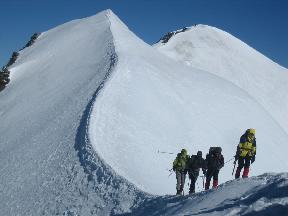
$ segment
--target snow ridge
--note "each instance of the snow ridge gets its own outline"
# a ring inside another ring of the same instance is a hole
[[[211,215],[218,216],[226,215],[231,216],[237,215],[246,216],[281,215],[288,215],[288,200],[287,196],[288,188],[288,173],[277,174],[269,173],[256,177],[252,177],[248,179],[243,179],[233,180],[219,186],[218,190],[212,190],[206,191],[192,195],[183,196],[161,196],[147,199],[137,208],[130,214],[123,214],[126,216],[144,216],[148,215],[153,216],[159,215],[172,216],[189,216],[196,215],[207,216]]]
[[[85,19],[72,21],[43,33],[32,47],[22,50],[18,60],[11,68],[11,81],[5,90],[1,92],[0,107],[1,122],[0,127],[0,155],[1,161],[0,168],[1,172],[0,179],[0,207],[2,215],[111,215],[126,212],[140,200],[144,193],[138,191],[135,187],[122,177],[116,175],[112,169],[102,161],[91,147],[87,134],[88,123],[91,114],[90,110],[98,95],[103,89],[117,62],[117,56],[115,52],[113,36],[110,29],[110,23],[106,11]]]
[[[87,174],[88,190],[93,190],[99,192],[105,202],[105,206],[110,206],[103,211],[100,207],[98,211],[93,210],[93,214],[110,215],[118,214],[124,212],[129,212],[129,209],[133,206],[138,205],[139,201],[143,199],[145,193],[138,192],[134,185],[128,182],[122,177],[116,174],[111,167],[101,160],[93,148],[90,142],[88,132],[89,122],[93,106],[99,93],[103,88],[114,68],[117,63],[117,55],[115,52],[113,44],[109,44],[113,48],[108,55],[110,56],[110,64],[108,67],[107,72],[103,80],[96,90],[83,113],[79,127],[78,126],[75,142],[75,149],[78,153],[79,160],[84,169],[85,173]]]
[[[284,151],[287,136],[261,106],[236,85],[206,71],[188,67],[163,55],[134,35],[122,21],[109,9],[94,16],[79,20],[75,20],[43,33],[32,47],[22,50],[18,60],[11,68],[12,81],[0,95],[0,114],[1,118],[0,131],[0,183],[0,207],[2,215],[126,215],[178,215],[209,214],[213,212],[223,213],[223,205],[230,211],[228,215],[240,211],[233,203],[245,205],[239,201],[251,197],[250,202],[261,199],[270,189],[253,198],[249,191],[254,194],[266,184],[286,190],[286,175],[280,176],[277,185],[270,184],[277,181],[276,177],[270,176],[229,182],[221,185],[217,191],[210,191],[186,197],[162,196],[153,196],[144,192],[159,194],[175,193],[175,176],[168,178],[170,167],[175,155],[160,155],[157,151],[164,149],[175,153],[183,147],[187,148],[190,154],[200,149],[204,151],[216,143],[222,146],[224,155],[232,155],[243,128],[254,126],[258,129],[257,138],[262,146],[257,153],[257,161],[253,167],[253,174],[263,173],[263,168],[283,171],[288,166]],[[280,210],[285,204],[284,192],[276,190],[275,196],[266,198],[273,203],[281,202]],[[231,170],[228,164],[221,171],[220,183],[231,179]],[[271,158],[277,158],[277,161],[267,161],[267,154]],[[271,143],[277,145],[279,149],[270,149]],[[219,202],[212,206],[210,202],[220,198]],[[180,35],[176,34],[168,44]],[[227,191],[235,193],[231,197]],[[241,198],[241,193],[246,196]]]

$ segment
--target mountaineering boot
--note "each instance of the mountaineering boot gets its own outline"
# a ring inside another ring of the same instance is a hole
[[[205,190],[208,190],[210,186],[210,181],[206,181],[205,186]]]
[[[177,190],[176,196],[177,195],[181,195],[182,191],[181,190]]]
[[[248,178],[249,170],[249,168],[244,168],[244,169],[243,173],[242,178]]]
[[[189,190],[189,194],[191,194],[195,193],[195,190]]]
[[[240,177],[241,169],[238,167],[235,174],[235,179],[238,179]]]
[[[217,189],[218,185],[218,180],[213,180],[213,188]]]

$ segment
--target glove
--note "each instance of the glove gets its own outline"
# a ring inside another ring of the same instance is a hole
[[[251,164],[255,162],[255,154],[251,159]]]
[[[235,155],[234,158],[235,156],[235,162],[239,159],[239,155]]]

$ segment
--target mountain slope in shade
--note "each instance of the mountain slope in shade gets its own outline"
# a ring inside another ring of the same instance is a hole
[[[187,29],[185,32],[181,32],[172,36],[166,44],[161,41],[154,46],[162,53],[177,61],[194,68],[198,68],[207,71],[231,82],[245,91],[257,101],[262,106],[263,106],[285,131],[288,132],[288,116],[287,112],[288,106],[288,97],[286,93],[288,89],[287,85],[288,81],[288,70],[280,66],[235,37],[228,33],[217,28],[204,25],[197,25]]]
[[[154,216],[158,215],[173,216],[192,216],[196,215],[201,216],[224,216],[222,215],[233,216],[237,215],[246,216],[257,216],[288,215],[288,178],[287,174],[273,174],[264,174],[260,176],[247,179],[241,179],[233,181],[230,181],[222,185],[216,190],[211,190],[193,195],[181,197],[177,196],[165,196],[148,199],[139,207],[130,214],[124,214],[127,216],[144,216],[149,215]]]

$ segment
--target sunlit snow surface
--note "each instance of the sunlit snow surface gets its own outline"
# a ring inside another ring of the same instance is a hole
[[[282,178],[281,189],[285,194],[277,193],[271,202],[286,206],[287,178],[286,173],[277,177],[273,175],[227,183],[218,190],[198,194],[194,197],[174,197],[165,195],[175,193],[175,176],[168,173],[176,154],[183,147],[187,148],[190,154],[200,150],[206,153],[210,146],[222,146],[224,155],[227,160],[233,157],[241,134],[248,128],[255,127],[258,146],[256,161],[252,168],[251,174],[255,175],[270,171],[278,172],[287,171],[288,164],[286,157],[288,139],[284,120],[287,119],[285,95],[283,93],[284,86],[270,81],[271,76],[264,72],[262,78],[265,82],[256,82],[257,88],[269,89],[279,87],[279,92],[255,91],[245,89],[241,85],[243,78],[231,80],[210,68],[200,67],[192,62],[188,66],[178,59],[174,59],[145,43],[131,32],[111,11],[107,10],[95,16],[69,22],[41,34],[33,46],[22,50],[15,64],[11,65],[11,82],[0,94],[0,203],[1,215],[119,215],[128,213],[145,215],[143,208],[149,212],[146,204],[153,205],[150,214],[161,215],[158,206],[171,215],[182,208],[185,214],[205,214],[209,211],[222,205],[228,207],[222,198],[236,199],[225,195],[232,191],[230,187],[235,186],[235,195],[244,196],[251,190],[257,195],[257,187],[270,178],[272,182]],[[230,161],[220,172],[220,183],[231,180],[232,164]],[[255,54],[259,62],[265,62],[265,67],[279,67],[259,54]],[[268,201],[259,198],[254,209],[261,209],[269,205]],[[214,205],[208,205],[219,196],[223,197]],[[197,182],[197,191],[202,190],[202,182]],[[284,82],[286,78],[279,72],[279,79]],[[202,33],[204,37],[211,37],[209,31]],[[171,152],[175,154],[162,154],[158,151]],[[241,211],[232,205],[231,211]],[[251,49],[241,45],[238,49]],[[208,55],[202,65],[206,65],[205,61],[212,57]],[[224,67],[229,61],[222,61]],[[282,95],[284,100],[278,100]],[[278,117],[283,115],[283,121]],[[253,65],[254,59],[249,64]]]
[[[174,159],[177,154],[159,154],[158,151],[177,153],[183,148],[187,148],[190,155],[202,150],[205,156],[210,146],[221,146],[226,160],[230,159],[234,156],[239,139],[246,129],[251,127],[256,128],[256,135],[258,144],[256,162],[253,166],[252,174],[261,174],[266,171],[286,171],[288,166],[285,153],[278,149],[287,149],[288,135],[265,107],[247,91],[228,80],[209,72],[189,67],[162,54],[136,37],[116,16],[110,15],[111,25],[118,61],[114,71],[95,102],[90,121],[89,134],[95,150],[116,172],[127,179],[141,189],[153,194],[175,194],[175,175],[168,177]],[[220,171],[220,183],[232,179],[232,163],[230,162]],[[239,46],[236,38],[236,42],[231,44],[231,49],[243,50],[250,49],[247,45]],[[209,31],[202,33],[204,38],[206,34],[210,35]],[[267,160],[269,156],[278,160]],[[279,112],[277,108],[273,108],[275,113]],[[277,146],[277,148],[271,148],[271,144]],[[262,59],[266,63],[266,59],[259,55]],[[222,37],[224,44],[226,37]],[[212,58],[208,54],[206,58]],[[270,78],[262,76],[266,79]]]
[[[288,104],[287,84],[288,82],[288,70],[272,61],[243,42],[226,32],[211,26],[203,25],[197,25],[190,28],[186,31],[175,35],[165,44],[160,42],[154,45],[155,48],[165,55],[175,60],[192,68],[198,68],[207,71],[233,83],[245,91],[257,101],[282,127],[288,133],[288,114],[287,116]]]

